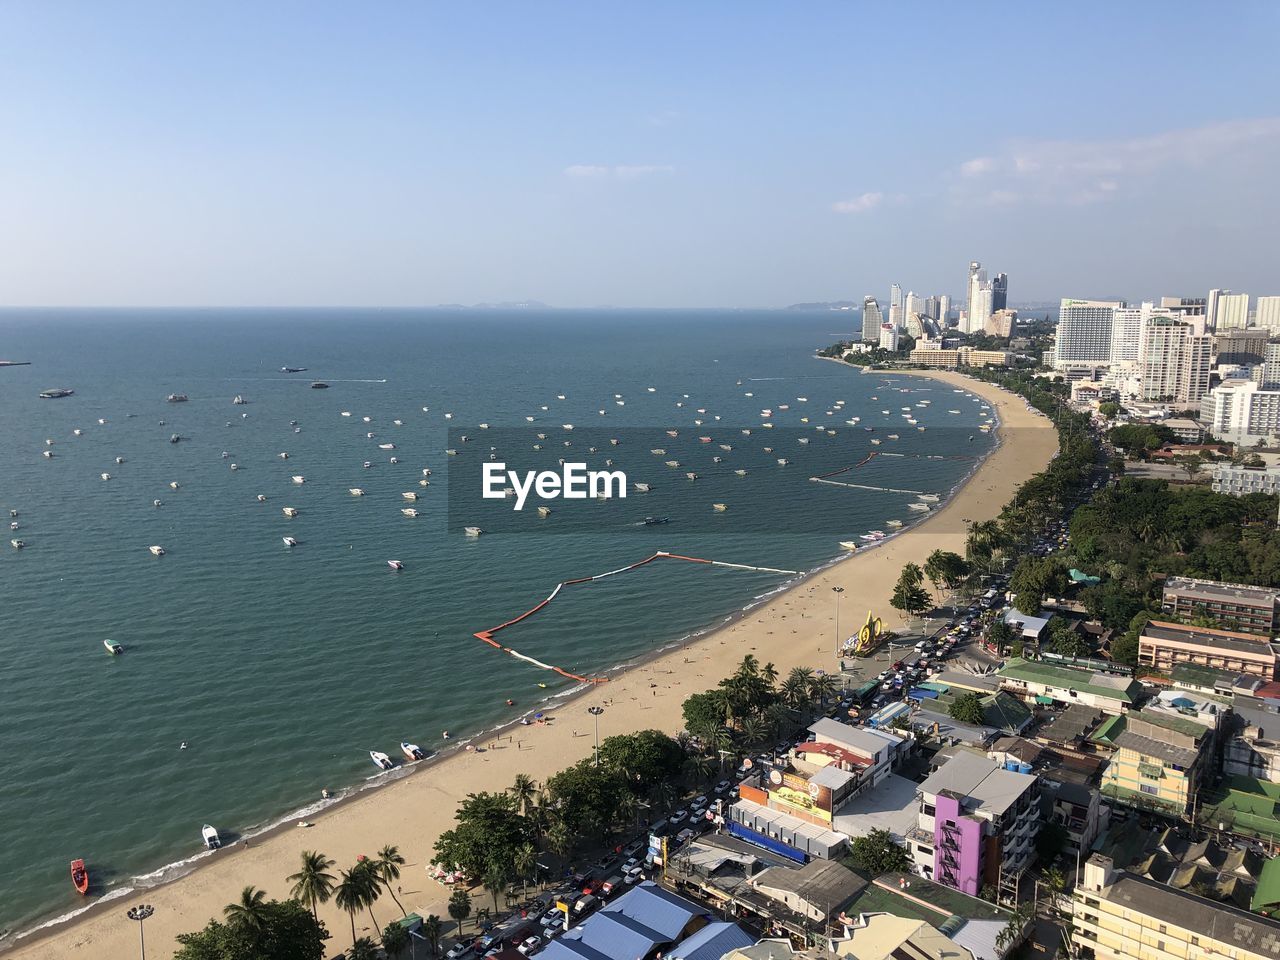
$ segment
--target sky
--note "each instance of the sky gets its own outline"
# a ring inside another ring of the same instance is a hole
[[[1273,56],[1280,3],[922,3],[614,0],[485,2],[178,2],[0,0],[0,304],[85,306],[404,305],[539,300],[557,306],[779,306],[798,301],[887,298],[889,287],[961,296],[969,259],[1010,275],[1010,302],[1086,297],[1203,296],[1210,287],[1279,295],[1277,226],[1280,222],[1280,58]]]

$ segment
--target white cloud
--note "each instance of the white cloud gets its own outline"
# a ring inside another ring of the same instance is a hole
[[[966,161],[957,167],[953,195],[958,201],[981,204],[1008,203],[1024,200],[1046,203],[1078,205],[1099,202],[1114,195],[1130,183],[1171,170],[1203,168],[1231,157],[1240,158],[1261,150],[1275,150],[1280,144],[1280,117],[1223,122],[1143,136],[1102,140],[1039,140],[1011,141],[999,153]]]
[[[869,211],[876,207],[883,201],[884,197],[880,191],[864,193],[857,197],[850,200],[837,201],[833,206],[833,211],[844,214],[857,214]]]
[[[669,175],[675,172],[674,166],[668,165],[636,164],[602,165],[588,164],[575,164],[565,168],[563,172],[566,176],[583,179],[603,179],[610,178],[622,180],[632,180],[655,175]]]

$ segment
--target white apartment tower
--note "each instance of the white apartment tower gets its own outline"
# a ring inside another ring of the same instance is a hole
[[[1280,390],[1263,390],[1257,383],[1249,381],[1232,381],[1221,385],[1206,393],[1201,401],[1200,416],[1201,424],[1208,433],[1226,441],[1249,446],[1260,440],[1269,440],[1280,436]]]
[[[1271,331],[1273,335],[1280,335],[1280,296],[1259,296],[1256,301],[1255,327]]]
[[[866,296],[864,299],[862,321],[862,341],[875,344],[879,342],[880,330],[883,320],[879,304],[874,296]]]
[[[1209,331],[1233,329],[1242,329],[1248,327],[1249,297],[1247,293],[1235,294],[1225,289],[1211,289],[1206,302],[1206,326]]]
[[[939,310],[938,321],[940,329],[944,329],[948,326],[949,316],[951,309],[951,300],[950,296],[944,294],[939,297]]]
[[[1154,317],[1144,323],[1139,362],[1142,384],[1141,398],[1148,401],[1168,401],[1180,403],[1199,403],[1208,390],[1213,350],[1213,337],[1206,335],[1196,335],[1193,325],[1166,317]]]
[[[899,329],[893,322],[884,322],[881,327],[879,341],[880,348],[893,352],[898,350]]]
[[[1061,302],[1053,362],[1055,369],[1107,367],[1111,358],[1112,331],[1115,311],[1125,307],[1124,301],[1095,301],[1064,298]]]

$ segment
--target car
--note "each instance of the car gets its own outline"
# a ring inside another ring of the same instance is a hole
[[[675,812],[669,819],[669,823],[673,826],[677,826],[688,819],[688,811],[681,809]]]
[[[686,828],[678,834],[676,839],[678,843],[682,844],[687,842],[695,836],[696,836],[695,830]]]
[[[470,942],[465,943],[457,943],[445,954],[446,960],[469,960],[477,955]]]
[[[565,916],[563,911],[556,907],[547,913],[539,922],[542,927],[546,929],[563,924]]]
[[[516,947],[517,951],[523,955],[529,955],[543,945],[543,941],[540,937],[535,935],[527,938]]]
[[[732,782],[726,779],[716,783],[715,790],[718,794],[729,790],[732,786]]]
[[[691,804],[691,808],[696,811],[707,808],[710,799],[705,795],[700,795],[693,800]]]
[[[634,856],[627,859],[622,865],[621,869],[624,874],[640,867],[640,861]]]

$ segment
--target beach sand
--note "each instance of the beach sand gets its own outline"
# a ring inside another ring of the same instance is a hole
[[[138,929],[124,914],[133,903],[151,903],[156,912],[146,923],[146,950],[152,959],[173,956],[176,934],[200,929],[251,884],[279,899],[289,896],[288,875],[296,872],[303,849],[320,850],[346,869],[361,854],[374,855],[382,845],[395,844],[408,861],[398,885],[398,897],[411,912],[440,915],[451,930],[446,906],[449,890],[426,875],[435,839],[450,826],[459,800],[470,792],[504,790],[520,772],[538,781],[590,754],[594,742],[588,706],[604,704],[599,736],[656,727],[674,735],[683,727],[680,707],[684,697],[717,684],[747,654],[775,665],[782,677],[796,665],[832,670],[837,668],[834,587],[840,586],[840,632],[850,636],[872,609],[892,629],[902,621],[887,602],[901,568],[908,561],[922,563],[935,548],[963,553],[967,522],[995,517],[1019,484],[1045,467],[1058,448],[1051,422],[1026,410],[1023,399],[954,373],[930,373],[935,391],[958,386],[989,399],[999,412],[1001,444],[956,496],[921,524],[875,548],[862,551],[807,578],[723,628],[628,671],[555,710],[555,722],[544,726],[517,726],[481,751],[461,752],[383,789],[370,791],[315,816],[309,829],[288,825],[269,835],[219,851],[192,873],[169,884],[111,901],[70,922],[21,939],[5,958],[128,958],[138,953]],[[350,942],[350,922],[331,902],[319,911],[332,936],[325,954],[332,957]],[[398,912],[391,897],[383,895],[374,910],[379,925],[393,920]],[[378,937],[365,914],[355,920],[358,934]],[[866,674],[883,670],[883,658],[864,661]],[[742,556],[739,562],[767,564],[770,558]],[[478,890],[477,907],[488,904],[488,895]]]

